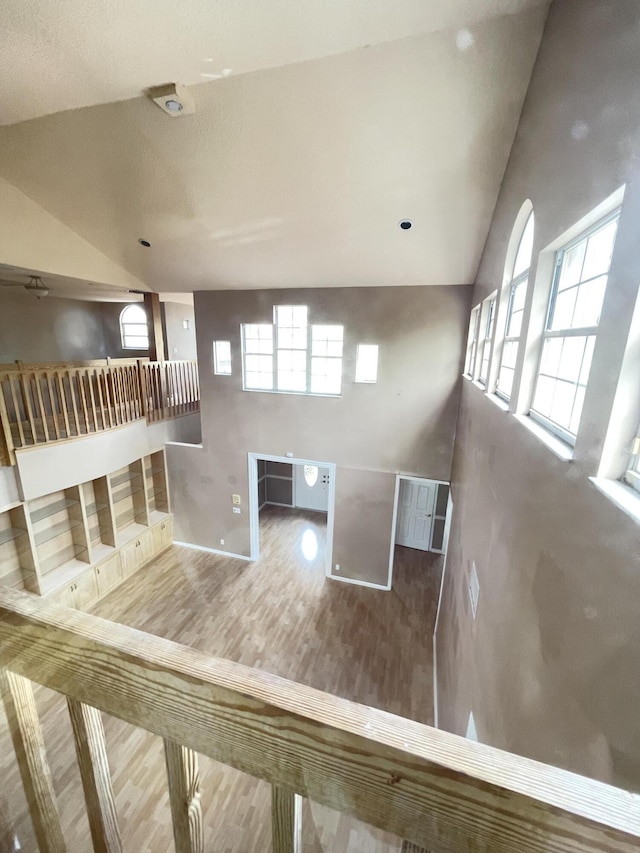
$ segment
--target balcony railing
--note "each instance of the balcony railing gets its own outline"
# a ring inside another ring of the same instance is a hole
[[[175,843],[177,853],[200,853],[204,850],[197,754],[201,753],[272,784],[272,832],[274,853],[300,853],[301,796],[403,837],[405,851],[520,853],[631,853],[640,849],[640,797],[598,782],[504,752],[226,660],[213,659],[193,649],[88,614],[48,605],[31,594],[0,588],[0,688],[40,851],[65,851],[65,843],[31,683],[36,682],[67,696],[94,850],[120,851],[121,843],[100,714],[104,712],[163,737]]]
[[[0,366],[0,465],[15,465],[15,450],[91,434],[114,428],[142,418],[152,422],[199,411],[199,393],[197,361],[150,362],[145,360],[108,360],[78,363],[38,364],[27,365],[20,363]]]

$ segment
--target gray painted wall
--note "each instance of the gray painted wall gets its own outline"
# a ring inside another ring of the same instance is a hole
[[[47,297],[39,300],[19,288],[0,287],[0,363],[9,363],[18,359],[27,362],[71,361],[97,359],[113,354],[106,343],[100,304],[96,303]]]
[[[396,471],[449,480],[460,385],[462,347],[469,306],[470,286],[453,287],[343,288],[303,290],[202,292],[194,295],[200,372],[203,448],[169,447],[168,453],[178,540],[220,549],[220,539],[224,537],[226,550],[249,555],[247,452],[307,459],[337,463],[334,562],[341,564],[341,575],[386,584]],[[310,322],[345,324],[344,389],[339,399],[242,391],[240,327],[241,322],[271,322],[274,304],[308,304]],[[357,342],[377,342],[380,346],[379,379],[374,386],[353,383]],[[216,338],[232,341],[233,376],[213,375],[212,344]],[[231,494],[242,495],[242,515],[232,515]]]
[[[196,359],[195,313],[192,306],[180,303],[163,302],[164,325],[167,347],[167,357],[172,360]],[[184,329],[184,320],[189,322],[190,329]]]
[[[596,475],[640,280],[638,156],[640,149],[640,8],[637,3],[594,0],[563,0],[553,5],[477,280],[473,305],[502,283],[507,245],[518,209],[527,197],[533,201],[537,226],[532,274],[537,289],[549,287],[549,268],[535,262],[541,250],[627,181],[627,189],[574,460],[561,462],[510,414],[501,411],[480,389],[465,379],[458,422],[453,477],[454,516],[437,641],[440,725],[463,735],[472,709],[481,741],[625,786],[640,789],[640,527],[594,488],[587,477]],[[476,621],[471,616],[467,587],[471,561],[476,561],[481,589]],[[525,373],[537,350],[538,338],[533,330],[523,351]],[[527,311],[540,318],[540,300],[530,285]],[[639,366],[629,403],[636,405]],[[525,387],[519,405],[526,409]]]

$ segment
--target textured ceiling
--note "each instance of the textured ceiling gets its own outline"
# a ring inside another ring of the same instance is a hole
[[[147,87],[171,81],[194,85],[224,73],[236,74],[290,64],[344,52],[365,46],[449,28],[466,28],[496,16],[548,5],[548,0],[344,0],[134,0],[102,0],[88,3],[84,0],[4,0],[0,5],[0,78],[3,84],[0,99],[0,124],[12,123],[63,110],[138,97]]]
[[[185,12],[162,61],[156,28],[168,26],[167,2],[95,4],[86,23],[80,14],[65,37],[66,51],[56,49],[73,2],[8,2],[0,12],[25,20],[40,35],[32,54],[35,84],[19,93],[32,114],[42,110],[37,87],[47,81],[51,108],[136,94],[146,83],[193,79],[196,72],[182,73],[178,57],[201,70],[203,57],[214,57],[213,67],[233,67],[234,74],[192,87],[197,114],[170,119],[145,97],[68,111],[0,128],[0,175],[150,289],[167,292],[242,287],[336,286],[470,283],[474,279],[538,47],[548,4],[521,0],[468,0],[326,3],[183,3],[170,6]],[[219,52],[222,35],[211,41],[209,6],[214,9],[234,55]],[[140,8],[149,11],[146,31],[127,24]],[[409,29],[438,31],[377,44],[386,35],[406,35]],[[67,68],[73,57],[81,70],[90,53],[94,71],[73,74]],[[119,26],[123,41],[110,57],[103,52]],[[196,20],[203,22],[198,51],[185,43],[197,35]],[[406,216],[415,222],[412,231],[400,231],[397,222]],[[290,65],[296,58],[335,52],[323,58]],[[238,7],[253,10],[238,30]],[[282,66],[241,74],[234,71],[262,65]],[[292,18],[283,26],[276,13],[287,7]],[[371,48],[334,52],[359,43],[372,43]],[[100,78],[105,91],[82,89]],[[152,241],[150,250],[137,245],[139,236]],[[5,85],[0,102],[13,103]],[[496,18],[489,12],[523,10]],[[59,78],[48,64],[61,62]],[[27,80],[19,67],[12,79]]]

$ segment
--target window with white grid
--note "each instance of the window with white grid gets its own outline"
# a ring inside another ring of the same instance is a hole
[[[340,395],[341,391],[343,345],[344,328],[339,325],[312,325],[311,330],[311,363],[310,392],[316,394]]]
[[[464,374],[473,379],[475,368],[478,341],[480,314],[480,304],[471,311],[469,328],[465,361]]]
[[[496,394],[505,400],[509,400],[511,395],[522,328],[524,309],[531,262],[534,236],[534,215],[532,210],[527,220],[519,244],[510,285],[504,336],[499,365],[496,388]]]
[[[133,349],[144,350],[149,348],[149,342],[147,320],[147,316],[144,308],[138,304],[130,304],[125,307],[120,315],[120,324],[122,347],[125,349]]]
[[[481,342],[482,352],[478,377],[478,382],[486,386],[488,379],[491,349],[495,316],[496,300],[496,295],[495,293],[484,302],[483,323],[483,337]]]
[[[276,341],[276,390],[283,391],[305,393],[307,389],[307,359],[308,339],[307,306],[297,306],[285,305],[275,307],[274,314]]]
[[[570,444],[574,444],[579,425],[616,234],[619,214],[617,212],[558,252],[538,373],[530,415]]]
[[[274,390],[274,374],[273,339],[274,327],[270,324],[243,324],[242,329],[243,353],[243,381],[245,390]]]
[[[308,324],[308,306],[274,306],[274,324],[246,324],[242,325],[244,390],[276,391],[286,393],[329,395],[341,395],[344,327],[340,325]]]

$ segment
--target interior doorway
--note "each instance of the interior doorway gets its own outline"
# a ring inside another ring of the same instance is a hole
[[[450,483],[405,475],[397,475],[396,482],[389,563],[389,587],[392,587],[394,566],[396,560],[410,557],[413,564],[423,564],[427,571],[433,560],[428,554],[444,555],[446,551],[450,521]],[[424,558],[419,558],[419,552],[424,552]],[[404,549],[413,549],[411,553]]]
[[[249,453],[250,545],[250,560],[257,560],[260,555],[260,533],[261,523],[280,524],[294,533],[301,541],[295,543],[303,558],[312,561],[319,546],[324,548],[323,566],[325,576],[330,574],[333,545],[335,490],[335,464],[312,460],[253,453]],[[294,547],[294,542],[287,543],[285,547]]]

